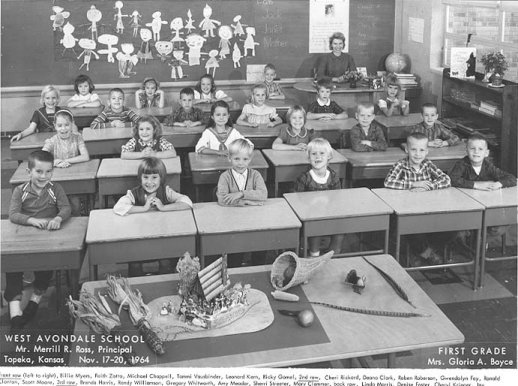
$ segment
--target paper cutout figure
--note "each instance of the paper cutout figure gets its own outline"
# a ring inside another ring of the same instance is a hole
[[[183,64],[188,64],[188,62],[183,59],[184,54],[184,50],[175,50],[177,51],[173,51],[173,56],[174,58],[170,61],[169,65],[171,66],[171,78],[175,80],[179,80],[183,78],[184,77],[183,72],[183,70],[181,66]]]
[[[55,30],[58,29],[61,31],[66,19],[70,17],[70,12],[66,11],[65,12],[63,7],[58,6],[54,6],[53,5],[52,10],[55,14],[51,16],[50,15],[50,20],[54,21],[53,22],[53,31],[57,31]]]
[[[240,61],[242,58],[243,57],[240,49],[237,43],[234,43],[234,47],[233,49],[232,56],[234,67],[234,68],[241,67],[240,62]]]
[[[183,25],[183,21],[181,17],[177,17],[172,20],[170,24],[170,28],[175,31],[175,34],[171,40],[172,43],[178,42],[178,47],[180,47],[181,42],[185,41],[184,40],[184,39],[180,37],[180,30],[184,27]]]
[[[117,21],[116,26],[116,32],[122,34],[124,31],[123,19],[124,17],[128,17],[129,15],[122,14],[123,2],[121,1],[116,1],[115,4],[114,9],[117,9],[117,13],[114,16],[114,20],[116,20]]]
[[[189,58],[189,66],[200,65],[201,49],[206,39],[198,34],[192,33],[185,39],[189,50],[188,54]]]
[[[148,59],[153,59],[153,55],[152,54],[150,45],[150,41],[152,37],[152,33],[149,29],[143,28],[140,31],[140,36],[142,40],[142,42],[139,50],[137,53],[137,57],[146,64]]]
[[[173,43],[168,41],[159,41],[155,43],[155,47],[162,62],[164,62],[170,58],[171,51],[172,53],[173,51]]]
[[[79,40],[78,44],[83,50],[83,52],[77,57],[78,61],[84,54],[84,60],[79,69],[86,65],[86,70],[89,71],[89,65],[91,60],[91,56],[94,55],[98,61],[99,55],[94,51],[96,47],[96,42],[93,40],[83,38]]]
[[[214,32],[215,27],[216,29],[216,25],[221,25],[221,22],[214,19],[209,19],[212,15],[212,9],[207,3],[203,10],[203,14],[204,18],[201,22],[199,26],[204,32],[205,30],[205,37],[215,37]]]
[[[90,29],[92,33],[92,40],[97,40],[98,36],[97,23],[101,20],[102,16],[102,12],[97,9],[96,8],[93,4],[87,12],[87,19],[91,22],[91,26],[87,29]]]
[[[138,56],[133,54],[134,50],[134,47],[132,43],[122,43],[121,46],[121,51],[123,52],[118,52],[116,57],[118,61],[119,75],[120,78],[128,78],[132,75],[136,75],[136,72],[132,71],[134,66],[138,63]]]
[[[63,49],[62,55],[62,57],[67,49],[71,49],[74,53],[74,55],[78,55],[77,54],[74,49],[76,42],[80,39],[77,39],[72,35],[75,30],[75,27],[69,22],[67,22],[62,29],[63,29],[64,36],[63,37],[60,41],[60,42],[64,47],[64,51]]]
[[[114,47],[118,42],[118,37],[114,35],[108,34],[104,34],[100,36],[99,35],[98,42],[101,44],[108,45],[107,49],[102,49],[97,52],[100,54],[107,54],[107,61],[111,63],[115,63],[115,59],[113,55],[114,53],[118,52],[118,48]]]
[[[224,25],[219,28],[218,33],[219,36],[221,40],[220,39],[219,46],[220,50],[219,55],[220,55],[220,59],[222,59],[226,58],[227,57],[225,56],[230,54],[230,49],[231,47],[230,40],[233,36],[233,32],[231,28],[226,25]]]
[[[206,64],[205,63],[206,73],[209,74],[211,69],[213,70],[213,77],[215,77],[215,71],[217,70],[215,69],[219,67],[218,59],[217,61],[218,50],[212,50],[208,52],[209,58]]]
[[[133,27],[133,36],[135,39],[138,35],[138,31],[141,26],[140,22],[142,19],[142,15],[136,10],[134,10],[130,16],[132,19],[130,26]]]
[[[193,19],[192,18],[192,14],[190,8],[187,13],[188,18],[186,21],[185,29],[186,28],[189,34],[192,30],[196,29],[193,24],[195,20]]]
[[[159,41],[160,39],[160,33],[162,26],[162,24],[167,24],[167,21],[162,20],[161,17],[161,12],[157,11],[152,14],[153,19],[151,23],[147,23],[146,26],[151,27],[151,28],[153,32],[153,37],[155,41]]]
[[[234,35],[238,36],[239,37],[246,34],[245,33],[243,27],[243,26],[240,21],[242,17],[241,15],[236,15],[233,20],[234,23],[237,23],[235,24],[231,24],[231,26],[234,30]]]
[[[254,37],[256,33],[255,27],[246,27],[246,32],[247,36],[244,43],[244,50],[245,56],[248,56],[248,50],[252,50],[252,56],[255,56],[255,46],[260,44],[256,42],[255,43]]]

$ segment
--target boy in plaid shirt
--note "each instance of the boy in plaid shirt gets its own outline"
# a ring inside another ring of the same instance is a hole
[[[451,186],[450,178],[428,159],[426,157],[428,153],[428,138],[425,134],[416,132],[408,136],[405,150],[408,156],[395,164],[387,175],[384,184],[386,188],[415,191],[415,192],[447,188]],[[455,232],[442,232],[419,235],[412,235],[407,238],[411,249],[419,256],[413,259],[412,265],[415,266],[439,264],[442,258],[434,251],[454,238]]]

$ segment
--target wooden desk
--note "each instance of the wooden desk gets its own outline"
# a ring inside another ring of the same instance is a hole
[[[337,151],[347,159],[347,178],[348,186],[352,186],[352,182],[368,179],[384,179],[394,164],[401,159],[405,158],[407,155],[405,151],[398,147],[390,147],[385,151],[361,152],[356,152],[351,149],[338,149]],[[434,162],[439,168],[447,173],[452,169],[458,159],[462,159],[466,154],[464,144],[455,146],[439,148],[429,148],[429,153],[427,158]]]
[[[474,265],[474,289],[476,289],[478,281],[479,255],[479,250],[482,222],[483,206],[474,200],[468,198],[462,192],[455,188],[450,188],[438,190],[421,192],[414,192],[407,190],[395,190],[383,188],[371,190],[394,210],[395,227],[391,227],[396,242],[395,257],[399,263],[400,257],[400,244],[402,235],[465,230],[476,230],[476,252],[473,261],[458,263],[436,265],[424,267],[406,267],[407,270],[435,269],[449,266]]]
[[[272,145],[274,141],[279,135],[281,127],[287,127],[287,124],[281,124],[274,127],[269,127],[265,124],[262,124],[257,127],[253,127],[238,125],[237,124],[233,126],[244,136],[251,141],[256,149],[271,149]]]
[[[155,107],[151,107],[139,109],[133,109],[139,116],[150,115],[154,116],[155,117],[161,122],[168,116],[172,113],[173,109],[171,106],[164,106],[163,108]]]
[[[419,113],[412,113],[406,116],[398,115],[400,116],[395,116],[387,117],[383,115],[377,115],[374,120],[379,123],[383,130],[388,143],[390,144],[397,145],[405,140],[408,134],[411,127],[423,121],[422,115]]]
[[[284,151],[268,149],[264,149],[262,152],[269,162],[273,165],[275,196],[277,196],[279,183],[284,182],[294,182],[298,176],[308,168],[309,164],[307,153],[304,151]],[[335,171],[340,179],[345,179],[345,175],[346,159],[334,149],[333,152],[333,156],[328,166]]]
[[[309,283],[300,287],[309,300],[357,308],[409,312],[420,312],[430,315],[429,317],[406,318],[388,317],[345,312],[314,304],[313,309],[329,341],[315,344],[273,348],[253,351],[253,340],[263,336],[269,337],[281,334],[283,322],[294,322],[289,336],[296,341],[309,331],[298,326],[294,321],[279,314],[276,310],[290,308],[288,303],[276,301],[267,295],[276,319],[266,331],[239,335],[235,346],[237,353],[223,355],[216,348],[211,351],[196,350],[188,360],[176,359],[180,350],[189,348],[193,340],[165,342],[165,349],[172,355],[168,359],[154,356],[143,342],[134,348],[138,355],[150,355],[150,363],[157,366],[178,367],[284,367],[376,355],[388,355],[388,367],[401,367],[396,360],[396,353],[464,343],[464,336],[440,309],[390,255],[368,256],[369,261],[381,268],[399,283],[418,310],[413,308],[397,296],[387,282],[381,278],[377,271],[360,257],[330,260],[312,278]],[[133,288],[165,287],[173,288],[173,280],[178,280],[178,274],[133,278],[129,280]],[[343,284],[345,274],[353,268],[369,278],[367,287],[360,297]],[[234,283],[237,274],[250,274],[258,280],[269,280],[270,265],[229,269],[229,274]],[[86,348],[88,343],[78,342],[71,349],[69,366],[79,366],[80,347]],[[82,290],[92,294],[98,289],[106,288],[105,281],[84,283]],[[76,321],[74,331],[75,336],[88,336],[93,333],[83,322]],[[146,303],[166,293],[151,293],[143,295]],[[213,348],[215,338],[204,338],[201,343]],[[418,367],[428,367],[425,355]]]
[[[61,229],[52,231],[38,229],[32,226],[15,225],[8,220],[1,220],[1,264],[1,272],[17,272],[51,270],[59,271],[64,270],[80,270],[84,255],[84,242],[87,229],[88,217],[73,217],[62,223]],[[63,301],[61,286],[60,274],[58,273],[56,277],[57,304],[59,308]],[[76,294],[77,281],[72,280],[73,293]]]
[[[142,160],[123,160],[119,158],[110,158],[108,159],[103,159],[98,170],[97,175],[99,190],[99,203],[102,209],[107,205],[106,201],[109,195],[120,195],[125,194],[127,190],[139,185],[137,178],[138,167]],[[181,166],[179,157],[162,159],[166,167],[167,175],[167,184],[173,189],[178,192],[180,191],[180,180]]]
[[[507,256],[490,258],[486,256],[487,228],[491,226],[498,226],[516,224],[517,219],[518,192],[516,187],[510,187],[495,191],[485,191],[470,189],[458,189],[484,206],[485,208],[483,219],[482,230],[481,255],[481,265],[480,269],[481,273],[480,282],[480,286],[484,285],[485,267],[486,261],[494,261],[510,259],[516,259],[518,256]]]
[[[219,179],[220,174],[231,167],[230,162],[227,157],[203,154],[192,152],[188,154],[189,163],[191,170],[193,184],[195,188],[195,197],[196,201],[199,201],[199,191],[200,185],[207,184],[217,184]],[[266,182],[267,174],[268,164],[259,150],[254,150],[249,167],[258,171]]]
[[[306,124],[308,128],[314,129],[317,136],[327,139],[332,145],[339,145],[339,140],[343,132],[345,132],[347,139],[347,143],[350,143],[350,130],[359,122],[353,118],[348,118],[344,120],[332,120],[328,121],[322,120],[308,120]]]
[[[29,154],[36,150],[41,150],[46,140],[56,134],[56,132],[43,132],[41,133],[35,133],[25,137],[18,141],[11,142],[10,145],[11,158],[20,162],[27,160]]]
[[[197,230],[191,210],[165,212],[153,211],[123,216],[116,215],[111,209],[90,211],[86,241],[88,248],[90,267],[90,279],[97,280],[97,265],[104,264],[127,263],[137,261],[144,261],[177,257],[182,256],[187,250],[193,257],[195,253],[196,237]]]
[[[71,111],[74,117],[74,120],[78,128],[82,128],[89,127],[92,122],[104,109],[104,107],[86,107],[84,108],[78,107],[74,108],[66,108]]]
[[[204,256],[228,253],[234,253],[278,249],[294,248],[298,252],[300,221],[283,198],[269,199],[261,206],[229,207],[221,206],[215,202],[195,204],[193,210],[199,234],[199,246],[198,253],[203,268],[204,264]]]
[[[85,162],[74,164],[67,168],[54,168],[51,181],[59,183],[63,188],[67,195],[85,195],[87,198],[87,204],[89,208],[93,208],[93,203],[96,192],[96,177],[100,162],[97,158]],[[30,180],[27,172],[28,162],[22,162],[13,175],[10,180],[10,184],[14,187]]]
[[[292,193],[284,194],[285,198],[303,224],[302,230],[304,257],[307,257],[307,237],[363,232],[380,231],[385,231],[384,249],[368,252],[363,251],[344,254],[339,254],[352,256],[361,254],[388,253],[389,229],[389,218],[393,211],[389,206],[367,188],[332,190],[327,191]]]

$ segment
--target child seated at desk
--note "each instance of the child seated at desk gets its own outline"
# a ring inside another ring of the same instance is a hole
[[[112,88],[109,93],[108,105],[92,122],[90,126],[93,129],[113,127],[125,127],[125,124],[129,122],[136,124],[140,117],[132,110],[124,106],[125,95],[122,89],[118,88]]]
[[[97,93],[94,93],[95,87],[91,78],[86,75],[82,74],[75,78],[74,85],[75,95],[70,98],[67,102],[67,107],[72,108],[85,108],[89,107],[93,108],[103,106]]]
[[[122,146],[121,159],[140,159],[149,157],[166,158],[173,158],[177,155],[173,145],[162,136],[162,126],[158,120],[158,119],[151,115],[144,115],[139,120],[133,129],[133,136],[126,144]]]
[[[494,165],[488,160],[489,154],[487,139],[481,134],[475,133],[468,137],[466,145],[467,155],[461,160],[457,161],[450,173],[451,182],[453,187],[491,191],[503,188],[516,186],[517,182],[516,177],[511,174],[500,169]],[[495,226],[487,228],[489,236],[500,236],[506,232],[508,226]],[[465,241],[470,232],[459,232],[458,236],[460,240]]]
[[[253,169],[248,168],[250,163],[254,147],[250,142],[244,139],[237,139],[228,146],[229,159],[231,164],[231,168],[220,175],[217,188],[218,204],[226,206],[262,205],[267,198],[267,189],[260,173]]]
[[[86,162],[90,159],[88,152],[81,134],[73,132],[74,120],[72,114],[67,110],[60,110],[55,115],[55,119],[54,124],[57,134],[46,140],[42,149],[53,154],[54,159],[53,166],[60,168],[70,167],[72,164]],[[74,216],[79,216],[81,211],[80,199],[78,195],[71,195],[69,198]]]
[[[353,151],[359,152],[384,151],[387,149],[387,143],[382,128],[378,123],[374,121],[375,116],[374,111],[374,105],[369,102],[359,102],[355,116],[358,123],[352,128],[350,134],[350,138]],[[341,134],[340,143],[345,145],[347,138],[347,136],[345,132]]]
[[[194,94],[194,90],[188,87],[182,89],[180,92],[180,106],[168,116],[165,119],[163,123],[166,126],[177,126],[190,127],[202,125],[204,119],[202,110],[193,106]]]
[[[204,74],[200,79],[198,83],[195,87],[194,94],[194,104],[205,103],[212,103],[218,101],[224,101],[228,103],[232,101],[231,97],[227,96],[227,94],[221,90],[217,90],[214,80],[213,76],[209,74]]]
[[[326,139],[320,138],[315,138],[307,145],[307,152],[310,165],[307,170],[297,178],[294,187],[295,192],[334,190],[341,189],[341,183],[339,178],[333,170],[328,167],[329,162],[332,157],[332,149],[330,144]],[[320,255],[320,249],[321,237],[310,237],[308,241],[309,247],[309,256],[315,257]],[[336,254],[340,253],[344,235],[331,235],[331,242],[329,248],[333,250]]]
[[[265,79],[264,83],[266,87],[266,99],[273,99],[284,100],[285,96],[279,84],[274,81],[277,75],[275,66],[270,63],[265,66],[264,71],[264,79]]]
[[[389,172],[384,182],[385,187],[392,189],[408,190],[417,192],[448,188],[451,184],[450,178],[428,159],[426,157],[428,153],[428,137],[422,133],[416,132],[410,134],[407,139],[405,150],[408,155],[407,157],[398,161]],[[451,232],[444,232],[408,237],[410,246],[420,256],[411,263],[415,266],[421,266],[424,260],[431,264],[435,264],[439,263],[441,259],[435,251],[437,247],[453,240],[453,236]]]
[[[452,146],[458,144],[460,141],[459,137],[454,134],[441,123],[437,121],[438,117],[437,106],[431,103],[424,103],[422,107],[421,113],[424,121],[411,128],[411,133],[415,132],[424,133],[428,139],[428,147],[438,147]]]
[[[54,131],[54,123],[55,113],[63,109],[58,105],[60,98],[60,94],[58,89],[51,85],[46,85],[42,91],[40,100],[43,106],[33,113],[29,126],[21,132],[11,138],[11,142],[19,140],[36,132],[50,132]],[[79,132],[74,123],[73,130],[75,132]]]
[[[218,155],[221,156],[228,156],[228,146],[236,139],[244,138],[239,131],[234,128],[230,119],[229,106],[225,101],[217,101],[212,105],[209,122],[208,121],[207,127],[203,132],[201,137],[196,144],[195,150],[197,153]]]
[[[177,193],[173,189],[166,185],[167,174],[165,164],[159,159],[154,157],[150,157],[142,160],[139,166],[137,178],[139,185],[127,191],[126,195],[120,198],[112,210],[118,215],[123,216],[130,214],[147,212],[151,210],[166,211],[186,210],[192,208],[192,202],[187,196]],[[129,263],[128,275],[132,277],[144,275],[143,267],[141,262]],[[173,271],[170,259],[159,260],[159,274],[172,273]]]
[[[67,220],[72,215],[68,199],[61,185],[51,182],[54,160],[51,153],[42,150],[38,150],[31,153],[28,158],[28,167],[29,181],[16,187],[13,192],[10,203],[9,218],[12,223],[23,225],[29,225],[44,230],[55,230],[60,229],[62,222]],[[23,286],[23,272],[6,272],[6,285],[4,296],[9,305],[10,321],[12,330],[17,331],[21,330],[25,324],[34,318],[40,302],[48,287],[54,271],[39,271],[34,273],[35,279],[33,283],[34,290],[27,305],[22,312],[21,305]]]
[[[283,122],[277,114],[275,108],[265,104],[266,98],[266,87],[264,83],[254,85],[252,89],[252,103],[247,104],[243,107],[242,112],[236,122],[239,125],[253,127],[257,127],[261,124],[265,124],[269,127],[273,127]]]
[[[272,149],[277,150],[291,150],[306,151],[307,145],[315,136],[314,130],[306,128],[306,113],[303,107],[298,105],[289,108],[286,117],[289,125],[281,128],[278,136],[274,141],[272,145]]]
[[[333,87],[330,81],[322,79],[318,81],[316,86],[317,90],[317,99],[308,106],[307,119],[313,120],[311,119],[329,120],[344,119],[348,118],[347,112],[335,102],[331,100],[331,91]]]
[[[137,90],[135,94],[135,105],[137,109],[154,107],[163,108],[165,103],[165,99],[164,92],[159,89],[159,83],[156,79],[148,77],[144,79],[141,89]]]
[[[398,94],[400,90],[400,85],[397,78],[394,74],[389,74],[385,80],[386,86],[386,94],[385,98],[378,101],[378,108],[381,113],[388,117],[395,115],[409,115],[409,101],[405,100],[401,100],[397,98]]]

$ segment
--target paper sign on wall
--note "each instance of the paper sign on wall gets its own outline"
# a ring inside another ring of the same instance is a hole
[[[450,76],[457,78],[474,78],[475,74],[476,56],[476,47],[451,47],[451,57]]]
[[[322,53],[329,52],[329,37],[336,32],[342,32],[345,36],[345,41],[344,52],[348,52],[349,40],[349,0],[310,0],[309,23],[309,53]]]
[[[247,82],[250,82],[259,83],[264,81],[264,68],[267,64],[254,64],[252,65],[247,65],[246,78]]]
[[[408,26],[408,40],[411,41],[419,43],[423,43],[424,41],[424,19],[420,18],[409,17]]]

